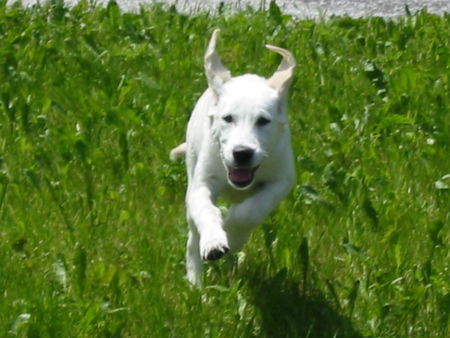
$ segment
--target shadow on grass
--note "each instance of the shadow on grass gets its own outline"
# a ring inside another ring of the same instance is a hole
[[[252,300],[254,304],[260,311],[262,318],[262,328],[264,336],[273,337],[363,337],[352,326],[350,320],[336,311],[335,306],[329,304],[322,295],[309,291],[307,295],[303,295],[300,287],[301,283],[297,281],[291,280],[286,276],[286,270],[282,270],[273,277],[268,278],[257,272],[248,276],[248,282],[253,298]]]

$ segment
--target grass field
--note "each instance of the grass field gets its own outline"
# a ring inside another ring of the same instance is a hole
[[[397,20],[334,18],[327,20],[296,20],[281,14],[275,5],[267,12],[248,10],[233,14],[222,8],[220,15],[181,15],[172,9],[154,6],[135,14],[123,14],[113,2],[106,8],[93,7],[84,1],[69,11],[57,0],[46,6],[24,9],[19,5],[8,7],[0,0],[0,336],[11,337],[444,337],[449,335],[450,295],[450,14],[440,18],[423,11]],[[299,61],[291,92],[289,110],[298,175],[297,185],[277,211],[257,230],[242,253],[206,266],[204,290],[190,289],[184,277],[184,248],[186,237],[183,200],[186,182],[183,163],[168,162],[168,151],[182,141],[190,111],[206,85],[201,62],[209,35],[216,26],[222,29],[219,51],[233,74],[252,72],[268,76],[275,70],[280,58],[264,48],[265,42],[289,48]]]

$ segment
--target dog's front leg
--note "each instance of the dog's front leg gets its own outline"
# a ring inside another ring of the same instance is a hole
[[[267,216],[273,211],[290,190],[293,184],[293,180],[286,179],[277,181],[265,183],[263,187],[255,194],[240,203],[232,205],[229,210],[225,225],[230,249],[233,252],[239,251],[245,244],[254,228],[262,223]]]
[[[187,210],[191,225],[195,228],[199,236],[199,249],[201,258],[205,260],[215,260],[220,258],[229,251],[229,247],[227,237],[223,227],[222,215],[220,210],[213,202],[215,198],[212,193],[212,189],[205,184],[197,185],[189,189],[187,196]]]
[[[198,232],[188,215],[189,231],[187,244],[186,251],[186,276],[189,282],[195,285],[201,286],[202,282],[202,277],[203,269],[199,246],[199,236]]]

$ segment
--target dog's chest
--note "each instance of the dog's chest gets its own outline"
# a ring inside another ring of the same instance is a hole
[[[222,199],[227,202],[230,203],[234,204],[239,203],[248,198],[252,196],[256,193],[263,188],[264,184],[263,182],[255,182],[250,188],[243,190],[237,190],[229,186],[228,186],[222,191],[220,195],[220,199]]]

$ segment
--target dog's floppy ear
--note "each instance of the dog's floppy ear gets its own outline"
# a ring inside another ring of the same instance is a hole
[[[204,57],[205,66],[205,70],[208,82],[209,87],[213,90],[216,95],[219,95],[220,89],[222,85],[226,82],[231,79],[231,73],[223,65],[220,59],[215,50],[216,44],[220,31],[219,29],[215,29],[213,33]]]
[[[266,49],[267,48],[283,56],[283,58],[278,68],[274,74],[268,79],[269,86],[278,91],[281,96],[285,96],[290,85],[292,81],[294,69],[296,65],[296,63],[292,53],[285,49],[278,47],[270,45],[266,45]]]

